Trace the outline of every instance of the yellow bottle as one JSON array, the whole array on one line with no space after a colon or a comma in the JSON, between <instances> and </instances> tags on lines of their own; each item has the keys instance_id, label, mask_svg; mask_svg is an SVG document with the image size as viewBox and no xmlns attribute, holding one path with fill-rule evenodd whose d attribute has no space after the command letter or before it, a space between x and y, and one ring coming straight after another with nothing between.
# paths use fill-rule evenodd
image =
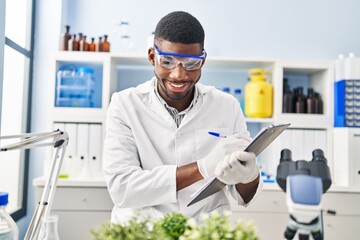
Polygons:
<instances>
[{"instance_id":1,"label":"yellow bottle","mask_svg":"<svg viewBox=\"0 0 360 240\"><path fill-rule=\"evenodd\" d=\"M273 88L271 84L266 81L265 75L266 73L264 69L256 68L254 69L249 69L248 73L250 80L245 87L245 113L247 117L254 118L266 118L272 116L273 108Z\"/></svg>"}]
</instances>

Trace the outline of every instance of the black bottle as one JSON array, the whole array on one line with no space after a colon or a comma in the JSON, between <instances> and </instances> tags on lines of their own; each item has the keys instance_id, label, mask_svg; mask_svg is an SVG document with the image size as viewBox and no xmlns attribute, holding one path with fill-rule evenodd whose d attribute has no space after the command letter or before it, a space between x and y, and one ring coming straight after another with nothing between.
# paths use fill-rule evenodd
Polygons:
<instances>
[{"instance_id":1,"label":"black bottle","mask_svg":"<svg viewBox=\"0 0 360 240\"><path fill-rule=\"evenodd\" d=\"M292 91L290 89L288 83L288 79L286 78L284 78L283 83L283 113L294 113L294 105L293 100L294 100Z\"/></svg>"},{"instance_id":2,"label":"black bottle","mask_svg":"<svg viewBox=\"0 0 360 240\"><path fill-rule=\"evenodd\" d=\"M318 92L315 92L315 113L318 114L323 114L323 102L321 96Z\"/></svg>"},{"instance_id":3,"label":"black bottle","mask_svg":"<svg viewBox=\"0 0 360 240\"><path fill-rule=\"evenodd\" d=\"M298 113L306 113L305 97L303 93L303 87L298 87L297 96L295 107L295 112Z\"/></svg>"},{"instance_id":4,"label":"black bottle","mask_svg":"<svg viewBox=\"0 0 360 240\"><path fill-rule=\"evenodd\" d=\"M315 112L315 99L314 90L312 88L308 88L308 92L306 100L306 107L307 113L312 114L316 113Z\"/></svg>"}]
</instances>

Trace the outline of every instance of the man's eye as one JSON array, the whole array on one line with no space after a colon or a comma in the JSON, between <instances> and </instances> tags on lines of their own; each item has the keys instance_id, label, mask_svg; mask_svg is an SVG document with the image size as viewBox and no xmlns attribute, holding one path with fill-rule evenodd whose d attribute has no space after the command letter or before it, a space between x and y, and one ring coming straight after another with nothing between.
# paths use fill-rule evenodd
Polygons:
<instances>
[{"instance_id":1,"label":"man's eye","mask_svg":"<svg viewBox=\"0 0 360 240\"><path fill-rule=\"evenodd\" d=\"M164 65L171 65L173 61L172 58L168 57L164 57L160 58L160 63Z\"/></svg>"},{"instance_id":2,"label":"man's eye","mask_svg":"<svg viewBox=\"0 0 360 240\"><path fill-rule=\"evenodd\" d=\"M200 60L198 61L190 61L186 62L186 67L188 68L192 68L197 67L202 64L200 63L203 61Z\"/></svg>"}]
</instances>

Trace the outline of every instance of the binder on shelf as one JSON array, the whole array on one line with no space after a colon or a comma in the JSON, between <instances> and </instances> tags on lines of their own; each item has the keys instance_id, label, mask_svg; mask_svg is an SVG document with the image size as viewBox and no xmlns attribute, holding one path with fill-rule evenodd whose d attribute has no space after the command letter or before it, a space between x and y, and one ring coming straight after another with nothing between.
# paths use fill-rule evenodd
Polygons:
<instances>
[{"instance_id":1,"label":"binder on shelf","mask_svg":"<svg viewBox=\"0 0 360 240\"><path fill-rule=\"evenodd\" d=\"M69 177L73 177L76 172L73 170L75 163L76 159L77 139L77 124L73 123L65 123L65 131L68 133L69 139L68 145L66 150L66 154L63 161L68 163L70 175Z\"/></svg>"},{"instance_id":2,"label":"binder on shelf","mask_svg":"<svg viewBox=\"0 0 360 240\"><path fill-rule=\"evenodd\" d=\"M89 124L78 124L77 129L78 129L77 133L77 151L75 163L75 170L77 171L78 177L78 178L82 179L86 179L89 178L88 175L88 167L89 161L88 163L89 157L88 158L89 148Z\"/></svg>"},{"instance_id":3,"label":"binder on shelf","mask_svg":"<svg viewBox=\"0 0 360 240\"><path fill-rule=\"evenodd\" d=\"M102 125L100 124L90 124L89 127L89 165L90 175L95 178L99 178L102 176L101 173L101 156L102 136Z\"/></svg>"}]
</instances>

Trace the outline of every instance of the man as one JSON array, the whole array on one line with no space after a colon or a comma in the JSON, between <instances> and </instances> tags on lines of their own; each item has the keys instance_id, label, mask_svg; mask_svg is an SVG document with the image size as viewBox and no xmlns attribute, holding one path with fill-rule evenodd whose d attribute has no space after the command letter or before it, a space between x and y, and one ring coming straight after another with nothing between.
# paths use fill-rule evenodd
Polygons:
<instances>
[{"instance_id":1,"label":"man","mask_svg":"<svg viewBox=\"0 0 360 240\"><path fill-rule=\"evenodd\" d=\"M235 98L212 87L202 85L199 81L206 56L204 48L204 31L198 20L186 12L177 11L168 14L160 20L156 27L153 47L148 50L148 60L154 67L154 78L136 87L124 90L113 95L108 111L106 126L106 136L104 145L103 168L109 192L114 204L111 222L116 223L124 223L135 211L157 218L169 212L176 211L197 219L200 213L230 209L228 197L229 193L240 205L247 205L262 187L254 154L242 151L250 142L249 133L239 103ZM192 200L190 196L213 176L229 185L221 191L189 207L186 205ZM219 137L208 135L210 131L218 133Z\"/></svg>"}]
</instances>

